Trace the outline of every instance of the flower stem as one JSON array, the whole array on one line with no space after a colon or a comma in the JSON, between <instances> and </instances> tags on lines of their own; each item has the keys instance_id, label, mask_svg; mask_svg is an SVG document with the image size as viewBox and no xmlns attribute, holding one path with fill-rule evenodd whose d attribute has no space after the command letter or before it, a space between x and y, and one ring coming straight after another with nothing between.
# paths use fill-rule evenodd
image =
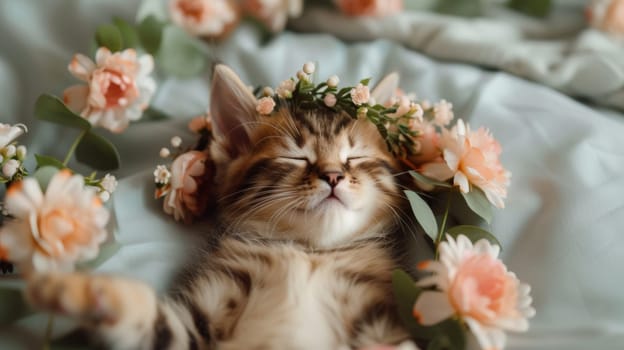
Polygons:
<instances>
[{"instance_id":1,"label":"flower stem","mask_svg":"<svg viewBox=\"0 0 624 350\"><path fill-rule=\"evenodd\" d=\"M47 323L43 347L43 350L50 350L51 340L54 321L54 314L50 314L48 319L48 323Z\"/></svg>"},{"instance_id":2,"label":"flower stem","mask_svg":"<svg viewBox=\"0 0 624 350\"><path fill-rule=\"evenodd\" d=\"M85 128L80 134L73 143L70 148L64 159L63 164L63 166L67 166L69 162L77 147L80 143L89 130Z\"/></svg>"},{"instance_id":3,"label":"flower stem","mask_svg":"<svg viewBox=\"0 0 624 350\"><path fill-rule=\"evenodd\" d=\"M439 256L439 245L442 241L445 230L451 203L451 194L452 194L449 190L446 205L444 213L442 220L435 242L435 260L438 260Z\"/></svg>"}]
</instances>

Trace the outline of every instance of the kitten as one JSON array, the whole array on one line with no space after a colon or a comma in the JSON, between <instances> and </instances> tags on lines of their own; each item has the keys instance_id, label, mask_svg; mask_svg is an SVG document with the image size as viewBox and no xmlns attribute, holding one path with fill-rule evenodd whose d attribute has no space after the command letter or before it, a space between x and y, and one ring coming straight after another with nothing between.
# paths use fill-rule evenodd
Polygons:
<instances>
[{"instance_id":1,"label":"kitten","mask_svg":"<svg viewBox=\"0 0 624 350\"><path fill-rule=\"evenodd\" d=\"M376 344L398 344L409 337L397 318L391 290L391 271L398 266L394 250L403 202L395 175L400 168L373 124L328 110L305 111L285 104L270 116L259 116L255 110L256 100L234 72L220 64L215 69L211 94L214 139L209 149L216 168L214 192L218 200L221 237L211 251L202 255L171 296L159 301L151 288L139 282L116 277L85 274L45 274L34 277L27 288L27 297L34 306L78 318L101 338L107 347L133 349L353 349Z\"/></svg>"}]
</instances>

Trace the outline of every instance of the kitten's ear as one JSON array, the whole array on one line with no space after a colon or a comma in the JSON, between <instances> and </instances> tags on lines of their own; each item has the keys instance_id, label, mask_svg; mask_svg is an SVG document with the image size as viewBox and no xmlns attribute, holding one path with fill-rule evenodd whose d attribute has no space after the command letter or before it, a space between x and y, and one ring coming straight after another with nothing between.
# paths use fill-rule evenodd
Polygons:
<instances>
[{"instance_id":1,"label":"kitten's ear","mask_svg":"<svg viewBox=\"0 0 624 350\"><path fill-rule=\"evenodd\" d=\"M371 95L377 103L383 104L387 101L393 96L394 96L399 85L399 76L397 72L393 72L384 77L375 87L372 91Z\"/></svg>"},{"instance_id":2,"label":"kitten's ear","mask_svg":"<svg viewBox=\"0 0 624 350\"><path fill-rule=\"evenodd\" d=\"M232 158L249 150L251 145L249 137L253 122L257 119L256 106L256 99L252 93L233 70L223 64L219 64L214 67L210 102L211 100L210 111L213 123L213 133L217 141L221 143Z\"/></svg>"}]
</instances>

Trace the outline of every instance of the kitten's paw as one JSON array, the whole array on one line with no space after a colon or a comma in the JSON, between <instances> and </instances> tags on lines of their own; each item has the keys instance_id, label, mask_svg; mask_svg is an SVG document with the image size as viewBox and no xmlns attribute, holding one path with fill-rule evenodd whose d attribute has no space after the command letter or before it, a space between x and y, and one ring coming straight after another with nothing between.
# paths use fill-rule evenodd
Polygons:
<instances>
[{"instance_id":1,"label":"kitten's paw","mask_svg":"<svg viewBox=\"0 0 624 350\"><path fill-rule=\"evenodd\" d=\"M122 306L119 300L119 292L116 288L117 282L108 276L98 276L76 273L65 274L51 273L38 274L29 279L25 293L28 301L36 308L53 312L95 323L115 323L122 313Z\"/></svg>"}]
</instances>

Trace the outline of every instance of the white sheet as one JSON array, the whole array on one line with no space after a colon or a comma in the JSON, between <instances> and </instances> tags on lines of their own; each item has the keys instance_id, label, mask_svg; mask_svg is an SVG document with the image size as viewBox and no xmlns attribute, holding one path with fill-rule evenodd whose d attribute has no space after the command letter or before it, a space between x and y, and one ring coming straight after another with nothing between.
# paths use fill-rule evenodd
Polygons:
<instances>
[{"instance_id":1,"label":"white sheet","mask_svg":"<svg viewBox=\"0 0 624 350\"><path fill-rule=\"evenodd\" d=\"M491 230L497 234L504 246L503 256L510 269L533 287L534 304L537 311L529 333L511 337L508 349L619 349L624 339L624 281L621 277L624 255L624 120L620 113L595 110L553 90L509 75L462 64L440 63L392 42L380 40L355 44L346 43L324 34L283 34L261 47L258 34L252 27L241 27L228 42L212 49L218 58L234 67L249 84L276 84L299 69L302 63L310 60L319 62L319 78L338 73L344 84L351 84L363 77L379 77L391 71L398 71L402 77L401 87L432 100L445 98L454 104L456 113L474 126L488 126L503 146L503 163L514 173L506 209L497 211ZM116 14L132 20L137 5L121 0L61 1L49 2L0 0L0 122L26 122L32 129L26 138L31 150L62 156L73 136L48 124L33 121L32 107L37 95L44 92L60 95L63 88L74 82L65 68L74 52L87 52L95 26ZM116 174L123 180L113 198L118 227L116 235L124 247L113 257L98 269L138 277L164 290L194 236L203 228L178 225L159 211L158 204L151 200L151 169L159 163L158 150L174 135L190 136L185 129L186 119L202 112L208 104L208 86L204 76L191 81L168 80L162 83L156 101L157 106L176 116L178 120L134 124L126 133L112 138L120 148L123 166ZM44 332L45 315L34 315L11 325L0 326L0 348L23 348ZM0 311L15 301L1 299ZM60 321L55 328L58 334L67 329Z\"/></svg>"}]
</instances>

